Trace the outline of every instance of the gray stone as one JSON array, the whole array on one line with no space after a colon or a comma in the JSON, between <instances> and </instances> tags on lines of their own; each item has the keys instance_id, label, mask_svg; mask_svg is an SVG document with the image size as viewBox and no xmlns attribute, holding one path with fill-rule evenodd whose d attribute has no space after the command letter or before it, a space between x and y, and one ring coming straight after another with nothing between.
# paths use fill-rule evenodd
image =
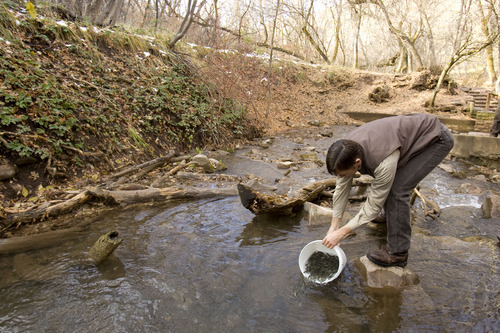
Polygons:
<instances>
[{"instance_id":1,"label":"gray stone","mask_svg":"<svg viewBox=\"0 0 500 333\"><path fill-rule=\"evenodd\" d=\"M356 266L364 278L368 286L374 288L378 288L391 287L400 288L419 284L420 281L418 276L407 268L395 267L383 267L372 263L365 255L358 260L354 261Z\"/></svg>"},{"instance_id":2,"label":"gray stone","mask_svg":"<svg viewBox=\"0 0 500 333\"><path fill-rule=\"evenodd\" d=\"M0 165L0 180L5 180L13 178L16 174L17 172L17 168L16 166L5 164L7 165Z\"/></svg>"},{"instance_id":3,"label":"gray stone","mask_svg":"<svg viewBox=\"0 0 500 333\"><path fill-rule=\"evenodd\" d=\"M227 170L227 166L221 161L211 158L209 160L216 172L217 171L222 171Z\"/></svg>"},{"instance_id":4,"label":"gray stone","mask_svg":"<svg viewBox=\"0 0 500 333\"><path fill-rule=\"evenodd\" d=\"M258 146L265 149L269 148L272 143L272 140L270 139L265 139L267 140L259 141L258 145L260 145Z\"/></svg>"},{"instance_id":5,"label":"gray stone","mask_svg":"<svg viewBox=\"0 0 500 333\"><path fill-rule=\"evenodd\" d=\"M214 168L209 159L206 155L201 154L197 154L199 155L195 155L192 159L191 162L198 166L203 168L205 172L209 173L213 173L214 172Z\"/></svg>"},{"instance_id":6,"label":"gray stone","mask_svg":"<svg viewBox=\"0 0 500 333\"><path fill-rule=\"evenodd\" d=\"M500 196L498 195L491 194L486 197L481 207L485 218L500 218Z\"/></svg>"},{"instance_id":7,"label":"gray stone","mask_svg":"<svg viewBox=\"0 0 500 333\"><path fill-rule=\"evenodd\" d=\"M323 125L324 123L324 121L318 120L312 120L308 122L309 125L319 127Z\"/></svg>"},{"instance_id":8,"label":"gray stone","mask_svg":"<svg viewBox=\"0 0 500 333\"><path fill-rule=\"evenodd\" d=\"M277 161L276 164L278 169L288 169L294 165L295 165L295 163L290 161Z\"/></svg>"},{"instance_id":9,"label":"gray stone","mask_svg":"<svg viewBox=\"0 0 500 333\"><path fill-rule=\"evenodd\" d=\"M316 205L310 202L304 202L303 208L306 213L306 218L309 225L319 225L330 224L332 219L332 213L333 213L332 209Z\"/></svg>"},{"instance_id":10,"label":"gray stone","mask_svg":"<svg viewBox=\"0 0 500 333\"><path fill-rule=\"evenodd\" d=\"M254 190L262 192L265 191L269 192L270 191L275 191L277 190L277 186L272 185L264 184L257 179L258 178L253 178L244 184L244 185L249 187Z\"/></svg>"},{"instance_id":11,"label":"gray stone","mask_svg":"<svg viewBox=\"0 0 500 333\"><path fill-rule=\"evenodd\" d=\"M320 131L320 135L324 137L333 137L334 133L333 134L333 130L329 129L323 129Z\"/></svg>"},{"instance_id":12,"label":"gray stone","mask_svg":"<svg viewBox=\"0 0 500 333\"><path fill-rule=\"evenodd\" d=\"M260 151L256 149L251 149L248 153L248 154L253 155L261 155Z\"/></svg>"},{"instance_id":13,"label":"gray stone","mask_svg":"<svg viewBox=\"0 0 500 333\"><path fill-rule=\"evenodd\" d=\"M469 183L462 183L455 191L455 193L461 193L466 194L479 195L483 192L482 189Z\"/></svg>"}]
</instances>

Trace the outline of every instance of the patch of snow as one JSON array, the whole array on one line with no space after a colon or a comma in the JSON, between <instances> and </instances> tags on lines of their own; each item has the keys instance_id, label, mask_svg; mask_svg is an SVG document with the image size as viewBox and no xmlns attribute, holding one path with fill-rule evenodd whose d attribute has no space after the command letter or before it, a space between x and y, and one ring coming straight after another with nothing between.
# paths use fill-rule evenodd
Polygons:
<instances>
[{"instance_id":1,"label":"patch of snow","mask_svg":"<svg viewBox=\"0 0 500 333\"><path fill-rule=\"evenodd\" d=\"M4 41L7 45L11 45L11 42L2 38L3 37L0 37L0 41Z\"/></svg>"},{"instance_id":2,"label":"patch of snow","mask_svg":"<svg viewBox=\"0 0 500 333\"><path fill-rule=\"evenodd\" d=\"M68 26L67 22L62 20L59 20L55 22L57 25L65 27L69 27Z\"/></svg>"}]
</instances>

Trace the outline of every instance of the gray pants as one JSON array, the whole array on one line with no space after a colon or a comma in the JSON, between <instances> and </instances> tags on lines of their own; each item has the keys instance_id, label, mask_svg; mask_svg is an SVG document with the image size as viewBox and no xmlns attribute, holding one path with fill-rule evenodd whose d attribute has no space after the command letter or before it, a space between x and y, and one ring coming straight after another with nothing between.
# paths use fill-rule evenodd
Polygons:
<instances>
[{"instance_id":1,"label":"gray pants","mask_svg":"<svg viewBox=\"0 0 500 333\"><path fill-rule=\"evenodd\" d=\"M405 166L398 169L396 173L394 181L384 207L387 223L387 248L390 253L406 253L410 247L411 232L410 211L410 199L412 190L446 157L453 147L454 143L453 134L442 124L442 131L440 139L425 148L411 158Z\"/></svg>"}]
</instances>

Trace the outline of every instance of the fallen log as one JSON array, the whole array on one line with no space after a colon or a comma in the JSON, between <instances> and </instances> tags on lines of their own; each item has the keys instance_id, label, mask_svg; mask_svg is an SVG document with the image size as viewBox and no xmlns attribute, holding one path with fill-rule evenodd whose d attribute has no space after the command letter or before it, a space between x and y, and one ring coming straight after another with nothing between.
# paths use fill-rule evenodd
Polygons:
<instances>
[{"instance_id":1,"label":"fallen log","mask_svg":"<svg viewBox=\"0 0 500 333\"><path fill-rule=\"evenodd\" d=\"M115 249L122 243L122 239L118 238L119 234L115 231L107 233L99 238L95 243L88 253L88 257L93 260L95 264L98 264L105 260L108 256L112 254Z\"/></svg>"},{"instance_id":2,"label":"fallen log","mask_svg":"<svg viewBox=\"0 0 500 333\"><path fill-rule=\"evenodd\" d=\"M230 186L232 187L218 188L179 187L157 188L152 188L144 190L126 191L122 191L118 190L114 191L103 191L108 195L117 203L123 205L150 202L163 202L171 200L186 199L200 199L218 196L234 196L238 194L237 190L235 186Z\"/></svg>"},{"instance_id":3,"label":"fallen log","mask_svg":"<svg viewBox=\"0 0 500 333\"><path fill-rule=\"evenodd\" d=\"M265 214L286 215L293 215L297 210L302 209L302 207L305 202L312 201L318 197L322 193L326 187L324 183L319 185L314 189L310 190L300 190L295 197L290 197L286 195L268 195L257 191L248 186L240 183L237 186L241 202L245 208L249 209L253 213L257 215Z\"/></svg>"},{"instance_id":4,"label":"fallen log","mask_svg":"<svg viewBox=\"0 0 500 333\"><path fill-rule=\"evenodd\" d=\"M268 195L260 192L244 184L238 184L238 192L243 206L257 215L265 214L286 215L293 215L296 211L300 210L305 202L313 201L321 195L328 197L332 197L332 193L324 190L328 188L336 187L336 179L332 178L311 183L302 188L297 194L292 197L285 195ZM353 186L363 186L371 184L372 177L361 175L363 176L353 179Z\"/></svg>"},{"instance_id":5,"label":"fallen log","mask_svg":"<svg viewBox=\"0 0 500 333\"><path fill-rule=\"evenodd\" d=\"M219 196L235 196L239 194L236 186L220 188L203 188L186 186L186 187L151 188L139 190L106 190L95 188L86 190L77 194L72 198L51 206L44 205L21 213L9 215L4 219L0 221L0 236L6 231L20 226L24 224L42 221L50 217L58 216L73 211L87 203L100 202L110 205L120 205L124 206L132 204L151 202L165 202L173 200L188 199L198 199L209 198Z\"/></svg>"},{"instance_id":6,"label":"fallen log","mask_svg":"<svg viewBox=\"0 0 500 333\"><path fill-rule=\"evenodd\" d=\"M146 173L151 171L169 162L171 158L178 154L174 151L169 151L169 153L165 156L160 157L141 164L136 166L131 167L109 176L109 179L113 179L124 176L134 173L138 171L142 171Z\"/></svg>"}]
</instances>

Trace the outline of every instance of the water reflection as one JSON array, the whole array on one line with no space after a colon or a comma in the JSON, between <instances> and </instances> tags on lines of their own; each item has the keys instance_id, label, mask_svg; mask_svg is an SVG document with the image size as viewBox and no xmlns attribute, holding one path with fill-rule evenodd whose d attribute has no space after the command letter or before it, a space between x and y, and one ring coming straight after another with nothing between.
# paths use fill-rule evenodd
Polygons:
<instances>
[{"instance_id":1,"label":"water reflection","mask_svg":"<svg viewBox=\"0 0 500 333\"><path fill-rule=\"evenodd\" d=\"M108 256L104 261L97 265L98 270L102 277L107 280L113 280L125 277L126 276L126 272L124 264L121 261L116 255L112 254L113 255Z\"/></svg>"},{"instance_id":2,"label":"water reflection","mask_svg":"<svg viewBox=\"0 0 500 333\"><path fill-rule=\"evenodd\" d=\"M275 216L264 214L266 215L258 215L253 218L251 222L246 225L240 235L235 241L240 242L240 246L246 246L270 244L287 240L287 235L298 227L303 217L303 213L292 217L286 216Z\"/></svg>"},{"instance_id":3,"label":"water reflection","mask_svg":"<svg viewBox=\"0 0 500 333\"><path fill-rule=\"evenodd\" d=\"M36 331L123 332L142 330L150 332L218 332L233 331L256 332L323 332L494 331L500 324L498 317L498 248L490 238L498 231L498 220L479 218L475 207L444 208L439 222L416 215L408 268L419 275L421 282L417 287L398 290L373 290L367 287L355 266L354 261L382 243L385 233L383 227L375 229L361 228L353 239L345 240L342 246L348 258L347 266L338 279L325 286L312 285L304 281L297 262L300 251L309 241L323 238L327 226L309 226L301 215L291 217L255 216L243 207L237 197L120 210L94 217L85 232L56 245L27 252L0 256L0 332ZM125 240L111 256L99 266L87 264L85 254L100 235L111 229L117 230ZM354 214L358 207L354 204L350 208Z\"/></svg>"}]
</instances>

